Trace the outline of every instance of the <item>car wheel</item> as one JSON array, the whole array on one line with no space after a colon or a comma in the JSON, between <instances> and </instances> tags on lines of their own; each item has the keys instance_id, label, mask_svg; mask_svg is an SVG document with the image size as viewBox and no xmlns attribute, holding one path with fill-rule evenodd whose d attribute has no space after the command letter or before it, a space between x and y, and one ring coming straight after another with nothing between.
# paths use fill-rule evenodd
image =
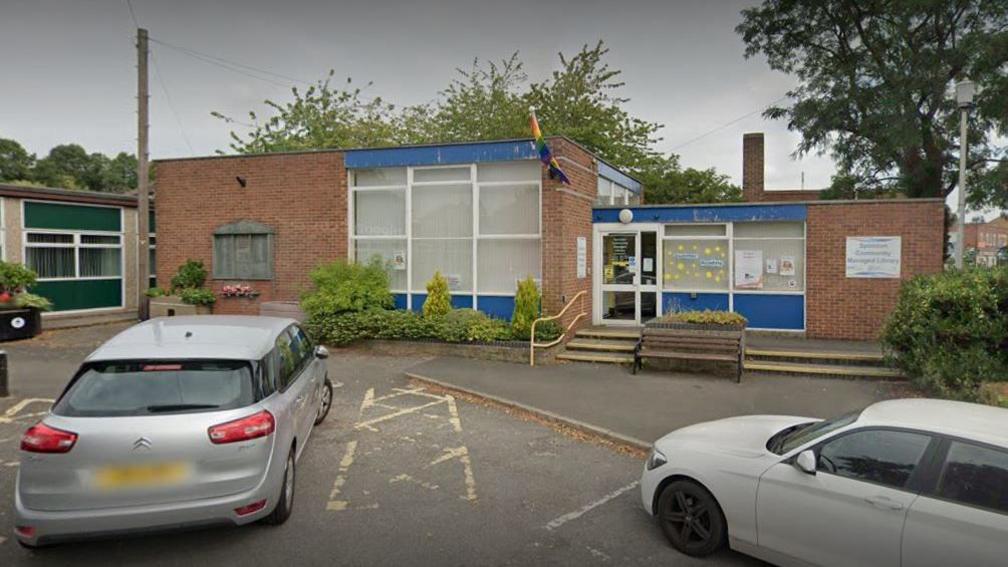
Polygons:
<instances>
[{"instance_id":1,"label":"car wheel","mask_svg":"<svg viewBox=\"0 0 1008 567\"><path fill-rule=\"evenodd\" d=\"M279 525L285 522L290 516L292 512L295 486L295 466L294 449L291 448L287 460L282 484L276 506L269 516L265 516L264 521L269 524Z\"/></svg>"},{"instance_id":2,"label":"car wheel","mask_svg":"<svg viewBox=\"0 0 1008 567\"><path fill-rule=\"evenodd\" d=\"M658 517L663 531L674 548L688 555L700 557L708 555L716 551L724 545L727 533L725 519L716 500L706 489L693 481L681 480L673 482L666 487L659 498L658 505Z\"/></svg>"},{"instance_id":3,"label":"car wheel","mask_svg":"<svg viewBox=\"0 0 1008 567\"><path fill-rule=\"evenodd\" d=\"M323 385L320 397L320 403L314 425L319 425L324 421L331 408L333 395L333 384L326 378Z\"/></svg>"}]
</instances>

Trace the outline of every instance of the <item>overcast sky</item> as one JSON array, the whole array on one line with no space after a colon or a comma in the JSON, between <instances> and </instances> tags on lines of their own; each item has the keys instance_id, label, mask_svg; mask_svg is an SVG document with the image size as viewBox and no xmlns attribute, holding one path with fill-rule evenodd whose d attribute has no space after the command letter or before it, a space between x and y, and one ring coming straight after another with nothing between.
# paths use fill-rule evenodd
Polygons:
<instances>
[{"instance_id":1,"label":"overcast sky","mask_svg":"<svg viewBox=\"0 0 1008 567\"><path fill-rule=\"evenodd\" d=\"M798 188L804 171L806 188L826 187L835 168L828 157L791 158L799 138L781 122L764 120L759 112L794 85L790 77L771 71L762 58L744 59L742 42L735 32L740 10L755 1L609 0L365 0L241 0L212 2L193 0L131 0L140 24L149 29L151 38L299 80L313 81L333 69L337 76L375 84L364 93L402 105L429 101L453 78L456 67L469 65L474 57L497 60L519 50L531 80L542 79L559 65L557 52L574 53L584 44L603 39L611 50L608 62L622 71L629 111L642 118L665 124L659 149L679 154L685 167L714 167L741 184L741 141L743 132L765 131L767 188ZM14 138L41 157L55 144L74 142L108 154L135 150L136 124L134 27L125 0L1 0L0 23L0 137ZM268 75L271 83L228 70L157 43L152 43L150 146L152 158L211 154L227 147L229 126L210 116L212 110L243 118L250 109L263 110L262 99L289 99L289 81Z\"/></svg>"}]
</instances>

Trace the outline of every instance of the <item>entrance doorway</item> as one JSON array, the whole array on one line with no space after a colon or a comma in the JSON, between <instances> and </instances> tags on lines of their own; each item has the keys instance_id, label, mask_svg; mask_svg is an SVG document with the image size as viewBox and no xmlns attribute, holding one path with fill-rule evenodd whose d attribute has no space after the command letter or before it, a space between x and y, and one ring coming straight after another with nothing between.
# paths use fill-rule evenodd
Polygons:
<instances>
[{"instance_id":1,"label":"entrance doorway","mask_svg":"<svg viewBox=\"0 0 1008 567\"><path fill-rule=\"evenodd\" d=\"M594 274L598 283L595 319L595 323L618 325L640 325L658 315L659 270L658 239L657 231L642 228L637 230L622 230L600 233L598 247L602 256L596 264L601 267L601 273Z\"/></svg>"}]
</instances>

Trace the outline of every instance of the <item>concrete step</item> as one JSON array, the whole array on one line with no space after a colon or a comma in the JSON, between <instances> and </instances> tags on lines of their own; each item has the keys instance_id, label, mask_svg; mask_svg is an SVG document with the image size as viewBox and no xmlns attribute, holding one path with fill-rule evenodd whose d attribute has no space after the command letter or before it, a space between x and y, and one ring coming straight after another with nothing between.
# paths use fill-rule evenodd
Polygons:
<instances>
[{"instance_id":1,"label":"concrete step","mask_svg":"<svg viewBox=\"0 0 1008 567\"><path fill-rule=\"evenodd\" d=\"M582 338L604 339L615 340L628 340L637 341L640 336L640 331L635 329L596 328L580 329L575 333L575 337Z\"/></svg>"},{"instance_id":2,"label":"concrete step","mask_svg":"<svg viewBox=\"0 0 1008 567\"><path fill-rule=\"evenodd\" d=\"M906 378L897 370L884 367L819 364L784 362L754 361L746 360L744 367L747 372L757 372L796 375L812 375L851 378L863 378L901 380Z\"/></svg>"},{"instance_id":3,"label":"concrete step","mask_svg":"<svg viewBox=\"0 0 1008 567\"><path fill-rule=\"evenodd\" d=\"M637 341L619 340L590 339L586 338L575 338L565 345L567 350L590 351L615 352L633 352Z\"/></svg>"},{"instance_id":4,"label":"concrete step","mask_svg":"<svg viewBox=\"0 0 1008 567\"><path fill-rule=\"evenodd\" d=\"M746 348L746 360L751 362L770 363L788 363L869 367L886 367L885 360L881 353L861 352L827 351L796 350L760 349Z\"/></svg>"},{"instance_id":5,"label":"concrete step","mask_svg":"<svg viewBox=\"0 0 1008 567\"><path fill-rule=\"evenodd\" d=\"M571 361L600 363L619 364L632 364L634 359L633 354L610 353L572 352L564 352L556 355L556 359Z\"/></svg>"}]
</instances>

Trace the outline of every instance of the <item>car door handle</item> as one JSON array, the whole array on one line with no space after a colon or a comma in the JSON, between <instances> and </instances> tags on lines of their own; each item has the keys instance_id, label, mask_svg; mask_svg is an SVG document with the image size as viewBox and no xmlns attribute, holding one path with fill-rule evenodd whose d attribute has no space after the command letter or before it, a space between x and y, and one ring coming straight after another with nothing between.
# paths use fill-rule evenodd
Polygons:
<instances>
[{"instance_id":1,"label":"car door handle","mask_svg":"<svg viewBox=\"0 0 1008 567\"><path fill-rule=\"evenodd\" d=\"M901 510L905 507L902 504L884 496L874 496L865 498L866 502L880 509L893 510Z\"/></svg>"}]
</instances>

